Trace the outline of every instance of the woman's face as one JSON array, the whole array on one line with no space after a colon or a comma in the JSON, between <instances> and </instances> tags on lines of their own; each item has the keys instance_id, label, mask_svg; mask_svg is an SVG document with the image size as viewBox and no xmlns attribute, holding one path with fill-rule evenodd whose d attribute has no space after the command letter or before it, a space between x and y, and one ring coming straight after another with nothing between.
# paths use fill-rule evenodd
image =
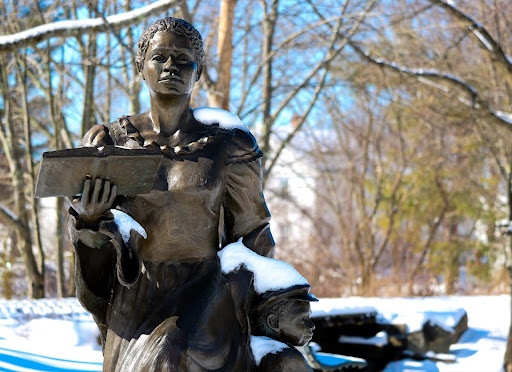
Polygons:
<instances>
[{"instance_id":1,"label":"woman's face","mask_svg":"<svg viewBox=\"0 0 512 372\"><path fill-rule=\"evenodd\" d=\"M193 49L186 36L169 31L158 31L153 37L150 42L146 53L142 75L151 93L165 96L190 95L194 85L199 77Z\"/></svg>"}]
</instances>

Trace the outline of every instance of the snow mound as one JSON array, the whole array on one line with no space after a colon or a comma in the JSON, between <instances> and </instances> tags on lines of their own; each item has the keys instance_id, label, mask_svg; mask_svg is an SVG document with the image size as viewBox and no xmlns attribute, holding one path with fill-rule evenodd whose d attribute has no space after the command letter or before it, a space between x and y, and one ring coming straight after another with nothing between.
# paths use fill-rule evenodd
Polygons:
<instances>
[{"instance_id":1,"label":"snow mound","mask_svg":"<svg viewBox=\"0 0 512 372\"><path fill-rule=\"evenodd\" d=\"M10 321L17 322L46 317L54 319L68 319L73 320L92 319L86 311L78 302L75 298L68 298L66 299L49 299L27 300L8 300L0 299L0 322L5 323Z\"/></svg>"},{"instance_id":2,"label":"snow mound","mask_svg":"<svg viewBox=\"0 0 512 372\"><path fill-rule=\"evenodd\" d=\"M385 331L381 331L372 337L365 337L351 336L341 335L338 339L338 343L346 343L364 345L372 345L378 347L382 347L388 344L389 340L388 335Z\"/></svg>"},{"instance_id":3,"label":"snow mound","mask_svg":"<svg viewBox=\"0 0 512 372\"><path fill-rule=\"evenodd\" d=\"M223 248L218 254L221 264L222 272L226 274L244 267L254 273L254 288L259 295L268 291L276 291L298 285L309 285L306 279L295 270L292 266L285 262L274 259L261 256L244 246L241 238L238 242L230 244Z\"/></svg>"},{"instance_id":4,"label":"snow mound","mask_svg":"<svg viewBox=\"0 0 512 372\"><path fill-rule=\"evenodd\" d=\"M453 328L458 324L465 315L466 311L455 304L445 301L441 298L410 299L404 298L394 298L390 299L374 298L350 297L341 299L322 299L321 303L311 303L313 317L337 316L342 315L360 313L377 313L377 322L382 323L405 324L410 333L422 330L424 325L428 322L432 325L436 325L451 333L455 332Z\"/></svg>"},{"instance_id":5,"label":"snow mound","mask_svg":"<svg viewBox=\"0 0 512 372\"><path fill-rule=\"evenodd\" d=\"M232 129L234 128L243 130L248 132L248 128L242 123L238 116L234 114L224 110L216 108L205 107L203 108L198 108L193 110L193 114L196 120L206 125L219 124L220 127L226 129Z\"/></svg>"},{"instance_id":6,"label":"snow mound","mask_svg":"<svg viewBox=\"0 0 512 372\"><path fill-rule=\"evenodd\" d=\"M119 228L120 233L123 240L127 245L130 238L130 233L132 229L137 232L146 239L147 238L147 234L144 228L136 221L132 217L125 213L119 210L115 209L110 209L114 217L114 221Z\"/></svg>"},{"instance_id":7,"label":"snow mound","mask_svg":"<svg viewBox=\"0 0 512 372\"><path fill-rule=\"evenodd\" d=\"M279 352L288 347L288 345L273 339L267 337L261 336L250 336L250 343L252 352L257 366L258 366L265 355L269 354L275 354Z\"/></svg>"}]
</instances>

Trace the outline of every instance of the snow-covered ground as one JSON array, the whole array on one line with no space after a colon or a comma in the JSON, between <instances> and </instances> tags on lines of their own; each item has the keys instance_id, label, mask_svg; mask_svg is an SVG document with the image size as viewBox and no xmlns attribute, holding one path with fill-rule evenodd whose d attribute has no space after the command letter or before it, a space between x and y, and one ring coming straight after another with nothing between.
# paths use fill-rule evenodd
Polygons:
<instances>
[{"instance_id":1,"label":"snow-covered ground","mask_svg":"<svg viewBox=\"0 0 512 372\"><path fill-rule=\"evenodd\" d=\"M503 295L501 296L460 296L423 299L411 299L397 300L395 306L399 307L406 306L429 309L436 309L437 305L441 306L462 307L468 312L468 329L462 336L458 343L451 346L450 351L457 359L455 364L449 364L440 362L404 360L387 365L385 372L405 371L446 372L495 372L502 371L503 356L505 352L507 335L510 323L510 296Z\"/></svg>"},{"instance_id":2,"label":"snow-covered ground","mask_svg":"<svg viewBox=\"0 0 512 372\"><path fill-rule=\"evenodd\" d=\"M499 296L458 296L415 298L366 298L322 299L317 303L312 303L313 314L319 315L343 313L362 309L364 313L377 310L381 321L387 320L397 324L407 324L410 332L419 330L426 321L442 326L448 330L457 323L461 315L460 309L466 310L468 317L468 329L462 336L458 343L451 346L450 353L456 357L456 363L433 362L429 360L421 361L406 359L388 364L384 372L439 372L501 372L510 320L510 296L506 295Z\"/></svg>"},{"instance_id":3,"label":"snow-covered ground","mask_svg":"<svg viewBox=\"0 0 512 372\"><path fill-rule=\"evenodd\" d=\"M394 322L408 324L411 329L419 326L427 320L432 320L449 327L451 322L456 321L459 307L464 309L468 312L469 330L464 333L459 342L451 347L450 351L457 359L456 363L450 364L439 362L404 360L388 364L385 372L435 372L499 372L501 368L510 318L510 296L502 296L461 296L418 298L366 298L322 299L317 303L313 303L314 314L319 315L327 313L332 314L356 308L371 311L375 309L385 318ZM102 356L100 347L97 342L97 329L91 317L82 308L75 299L55 300L45 299L33 301L12 301L0 300L0 371L32 372L37 371L57 371L62 372L101 371Z\"/></svg>"},{"instance_id":4,"label":"snow-covered ground","mask_svg":"<svg viewBox=\"0 0 512 372\"><path fill-rule=\"evenodd\" d=\"M98 330L92 318L81 306L76 299L55 300L49 299L29 301L12 301L0 300L0 371L32 372L39 371L77 372L86 371L102 371L102 359L101 348L97 343Z\"/></svg>"}]
</instances>

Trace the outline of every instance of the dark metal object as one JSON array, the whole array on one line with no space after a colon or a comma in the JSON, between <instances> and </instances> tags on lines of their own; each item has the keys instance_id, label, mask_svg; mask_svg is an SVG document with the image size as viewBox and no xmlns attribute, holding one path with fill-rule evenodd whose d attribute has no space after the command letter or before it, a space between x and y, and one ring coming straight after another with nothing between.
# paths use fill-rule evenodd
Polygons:
<instances>
[{"instance_id":1,"label":"dark metal object","mask_svg":"<svg viewBox=\"0 0 512 372\"><path fill-rule=\"evenodd\" d=\"M120 372L151 371L311 371L302 355L290 345L301 344L311 338L313 324L301 321L302 329L293 329L299 318L309 317L309 286L283 292L287 308L275 315L282 325L276 326L273 337L289 344L282 353L266 355L257 367L251 348L251 323L258 322L250 313L255 297L250 273L238 271L228 276L221 272L217 250L240 239L246 247L262 256L273 257L274 244L269 227L270 216L262 194L260 158L262 154L249 130L220 122L207 124L197 121L189 107L193 85L200 78L202 67L202 43L196 30L182 19L166 18L149 27L140 38L137 65L150 91L151 109L147 112L91 128L80 143L83 148L45 153L38 183L37 196L72 196L82 193L82 197L71 199L68 222L71 240L76 253L76 280L77 296L82 304L93 316L100 330L104 359L104 371ZM127 227L122 220L133 218L144 230ZM91 177L92 182L84 182L85 177Z\"/></svg>"},{"instance_id":2,"label":"dark metal object","mask_svg":"<svg viewBox=\"0 0 512 372\"><path fill-rule=\"evenodd\" d=\"M43 153L40 169L35 190L35 198L62 196L67 197L78 195L82 190L85 177L108 179L117 186L118 195L146 194L151 191L162 156L160 149L128 149L107 145L102 148L90 147L85 147L73 149L67 149Z\"/></svg>"},{"instance_id":3,"label":"dark metal object","mask_svg":"<svg viewBox=\"0 0 512 372\"><path fill-rule=\"evenodd\" d=\"M448 332L439 326L426 322L421 330L410 333L405 324L378 323L376 312L355 312L341 315L312 317L316 327L312 341L318 344L323 352L346 355L364 358L367 362L367 366L362 370L368 372L381 371L390 361L408 358L420 360L430 359L434 361L440 361L453 364L454 358L450 359L448 355L434 353L448 353L450 345L456 343L463 333L468 329L466 314L453 327L454 333ZM382 345L352 342L342 342L341 336L355 336L363 338L370 338L382 331L386 332L388 340L387 344ZM312 364L314 369L319 371L323 368L317 368ZM337 370L343 370L342 366Z\"/></svg>"}]
</instances>

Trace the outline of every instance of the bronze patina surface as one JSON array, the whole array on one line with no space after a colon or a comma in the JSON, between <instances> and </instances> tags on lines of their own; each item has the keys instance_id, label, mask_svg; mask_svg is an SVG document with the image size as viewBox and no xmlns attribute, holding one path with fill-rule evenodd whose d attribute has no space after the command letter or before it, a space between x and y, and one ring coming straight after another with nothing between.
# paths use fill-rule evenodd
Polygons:
<instances>
[{"instance_id":1,"label":"bronze patina surface","mask_svg":"<svg viewBox=\"0 0 512 372\"><path fill-rule=\"evenodd\" d=\"M66 197L79 195L83 189L83 184L86 177L94 179L98 178L109 179L111 183L117 185L117 195L146 194L151 191L162 157L161 151L157 149L133 150L107 145L101 148L91 147L85 147L73 149L67 149L43 153L35 191L35 196L39 198L46 197L62 196Z\"/></svg>"},{"instance_id":2,"label":"bronze patina surface","mask_svg":"<svg viewBox=\"0 0 512 372\"><path fill-rule=\"evenodd\" d=\"M77 295L82 304L93 316L100 330L104 358L103 371L193 371L310 370L303 358L290 345L308 342L313 326L309 321L295 327L301 319L309 318L308 288L299 299L283 297L282 308L262 330L261 336L275 337L286 343L286 350L278 356L266 358L261 366L256 363L251 348L251 324L256 324L260 315L251 313L251 307L256 306L251 273L240 270L228 276L222 272L217 252L228 244L240 241L250 250L262 256L274 257L274 243L269 226L270 216L262 192L260 158L262 154L252 134L245 127L223 122L229 113L223 112L216 120L198 121L190 107L192 88L201 75L205 59L201 36L193 26L183 20L167 17L146 28L139 41L136 59L137 68L148 88L151 106L147 112L120 118L111 123L95 125L83 138L78 149L46 154L39 181L38 196L67 195L70 203L68 224L72 243L76 253L76 279Z\"/></svg>"}]
</instances>

